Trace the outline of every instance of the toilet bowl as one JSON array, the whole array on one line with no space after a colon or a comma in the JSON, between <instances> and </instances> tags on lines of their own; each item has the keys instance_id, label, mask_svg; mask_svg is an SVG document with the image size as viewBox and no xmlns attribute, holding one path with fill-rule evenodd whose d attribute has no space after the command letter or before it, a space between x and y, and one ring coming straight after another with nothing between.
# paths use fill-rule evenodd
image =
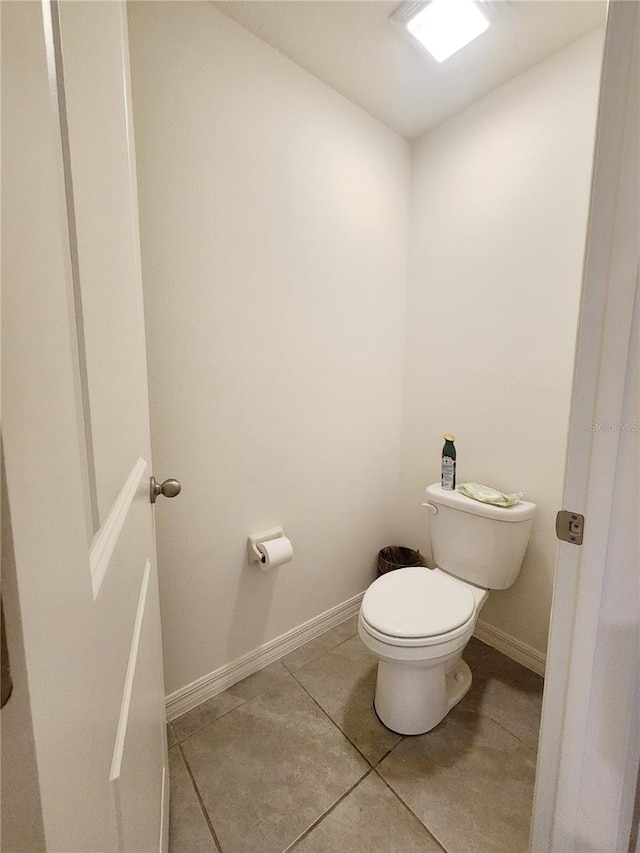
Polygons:
<instances>
[{"instance_id":1,"label":"toilet bowl","mask_svg":"<svg viewBox=\"0 0 640 853\"><path fill-rule=\"evenodd\" d=\"M470 689L472 680L470 669L462 659L463 650L474 632L479 613L489 594L489 588L505 588L513 583L521 566L535 513L535 504L523 501L509 509L480 504L459 493L442 490L438 483L426 488L432 517L432 547L438 568L412 567L389 572L373 582L364 595L360 611L358 629L361 640L379 658L374 704L378 718L390 729L404 735L422 734L434 728Z\"/></svg>"},{"instance_id":2,"label":"toilet bowl","mask_svg":"<svg viewBox=\"0 0 640 853\"><path fill-rule=\"evenodd\" d=\"M401 734L419 734L431 730L466 693L471 685L471 672L460 655L474 631L479 612L488 595L487 591L448 576L439 570L416 566L381 576L367 591L360 611L358 629L361 640L379 659L374 706L381 721L389 728Z\"/></svg>"}]
</instances>

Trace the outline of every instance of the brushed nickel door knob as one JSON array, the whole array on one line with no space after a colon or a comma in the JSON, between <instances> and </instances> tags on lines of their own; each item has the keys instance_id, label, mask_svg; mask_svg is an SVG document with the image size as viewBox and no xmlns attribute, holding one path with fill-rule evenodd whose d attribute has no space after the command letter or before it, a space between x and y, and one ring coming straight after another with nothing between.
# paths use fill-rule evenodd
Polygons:
<instances>
[{"instance_id":1,"label":"brushed nickel door knob","mask_svg":"<svg viewBox=\"0 0 640 853\"><path fill-rule=\"evenodd\" d=\"M154 476L151 476L150 481L150 499L151 503L155 503L157 498L161 495L170 498L177 496L181 490L181 484L178 480L170 478L160 483L156 481Z\"/></svg>"}]
</instances>

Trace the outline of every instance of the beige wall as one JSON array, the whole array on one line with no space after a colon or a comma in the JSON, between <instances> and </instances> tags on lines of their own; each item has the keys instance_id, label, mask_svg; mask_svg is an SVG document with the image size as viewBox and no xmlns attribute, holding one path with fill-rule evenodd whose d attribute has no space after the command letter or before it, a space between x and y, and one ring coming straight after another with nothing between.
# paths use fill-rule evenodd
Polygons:
<instances>
[{"instance_id":1,"label":"beige wall","mask_svg":"<svg viewBox=\"0 0 640 853\"><path fill-rule=\"evenodd\" d=\"M418 141L414 148L404 396L401 515L406 542L428 550L428 520L421 506L424 485L438 480L443 432L453 432L457 436L458 482L477 480L507 491L521 491L539 507L523 572L510 590L492 593L481 617L485 623L539 652L546 650L556 549L554 518L561 506L569 408L596 112L602 32L588 35L486 97Z\"/></svg>"},{"instance_id":2,"label":"beige wall","mask_svg":"<svg viewBox=\"0 0 640 853\"><path fill-rule=\"evenodd\" d=\"M179 500L157 504L167 691L172 693L363 590L372 579L377 548L396 540L429 552L428 520L420 506L425 485L438 479L442 432L458 435L459 480L478 479L505 490L521 490L540 507L522 574L511 590L493 593L481 617L489 625L542 655L546 647L556 546L553 517L560 507L602 34L585 37L451 119L413 145L413 175L406 142L205 3L133 3L129 15L145 285L155 476L178 476L185 486ZM281 523L296 546L294 562L266 575L245 563L246 535Z\"/></svg>"},{"instance_id":3,"label":"beige wall","mask_svg":"<svg viewBox=\"0 0 640 853\"><path fill-rule=\"evenodd\" d=\"M167 690L168 694L362 591L373 578L377 549L395 539L400 467L400 430L410 163L408 143L228 19L208 3L133 2L129 16L151 401L152 437L156 477L176 476L184 483L180 498L156 504ZM246 564L246 535L281 524L295 545L294 562L266 574Z\"/></svg>"}]
</instances>

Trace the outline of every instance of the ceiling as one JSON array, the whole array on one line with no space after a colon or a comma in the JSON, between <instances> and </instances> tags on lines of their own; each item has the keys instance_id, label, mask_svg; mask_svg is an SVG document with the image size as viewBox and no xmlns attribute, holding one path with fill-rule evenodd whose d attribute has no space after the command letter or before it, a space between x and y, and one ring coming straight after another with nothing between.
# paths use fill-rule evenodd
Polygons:
<instances>
[{"instance_id":1,"label":"ceiling","mask_svg":"<svg viewBox=\"0 0 640 853\"><path fill-rule=\"evenodd\" d=\"M604 23L606 11L605 0L511 0L505 12L498 17L488 31L441 65L396 31L387 19L399 5L398 0L233 0L218 0L213 4L222 12L404 137L410 139L418 137L473 102L581 36Z\"/></svg>"}]
</instances>

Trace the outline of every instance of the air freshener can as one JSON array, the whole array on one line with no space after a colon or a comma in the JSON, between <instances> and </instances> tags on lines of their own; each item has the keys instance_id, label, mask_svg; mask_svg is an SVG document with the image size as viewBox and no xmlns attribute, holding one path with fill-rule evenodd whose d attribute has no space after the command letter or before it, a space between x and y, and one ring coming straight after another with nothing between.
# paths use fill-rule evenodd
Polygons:
<instances>
[{"instance_id":1,"label":"air freshener can","mask_svg":"<svg viewBox=\"0 0 640 853\"><path fill-rule=\"evenodd\" d=\"M454 446L455 436L451 434L444 434L445 443L442 451L441 468L441 487L446 490L454 490L456 483L456 450Z\"/></svg>"}]
</instances>

